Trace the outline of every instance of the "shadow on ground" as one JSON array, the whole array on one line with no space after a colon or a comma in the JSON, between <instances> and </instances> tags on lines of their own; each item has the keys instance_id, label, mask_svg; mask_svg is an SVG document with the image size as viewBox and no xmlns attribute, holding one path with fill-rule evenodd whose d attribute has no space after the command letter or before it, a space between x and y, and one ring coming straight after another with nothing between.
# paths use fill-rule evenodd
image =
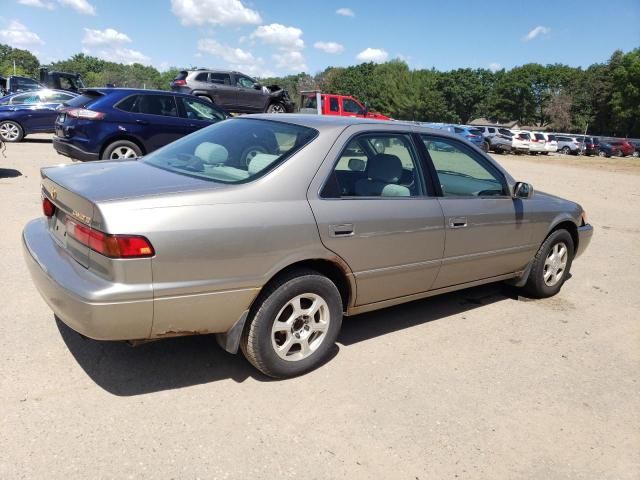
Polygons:
<instances>
[{"instance_id":1,"label":"shadow on ground","mask_svg":"<svg viewBox=\"0 0 640 480\"><path fill-rule=\"evenodd\" d=\"M42 144L47 143L51 144L52 142L52 137L50 138L35 138L27 136L21 141L24 143L40 143Z\"/></svg>"},{"instance_id":2,"label":"shadow on ground","mask_svg":"<svg viewBox=\"0 0 640 480\"><path fill-rule=\"evenodd\" d=\"M15 169L8 169L0 168L0 178L14 178L22 176L21 172Z\"/></svg>"},{"instance_id":3,"label":"shadow on ground","mask_svg":"<svg viewBox=\"0 0 640 480\"><path fill-rule=\"evenodd\" d=\"M240 383L250 377L259 381L271 381L246 362L242 354L231 355L219 348L213 335L172 338L133 347L124 342L104 342L91 340L81 336L56 318L57 325L63 339L75 359L91 379L103 389L117 396L131 396L230 379ZM514 291L500 283L461 291L357 316L345 318L338 342L346 347L389 333L465 312L486 305L514 297ZM340 346L336 345L328 362L339 353Z\"/></svg>"}]
</instances>

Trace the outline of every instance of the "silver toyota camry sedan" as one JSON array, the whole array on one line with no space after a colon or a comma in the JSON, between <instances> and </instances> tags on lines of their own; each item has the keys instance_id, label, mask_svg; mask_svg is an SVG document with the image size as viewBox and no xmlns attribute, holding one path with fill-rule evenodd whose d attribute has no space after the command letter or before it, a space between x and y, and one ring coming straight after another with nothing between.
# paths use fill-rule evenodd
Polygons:
<instances>
[{"instance_id":1,"label":"silver toyota camry sedan","mask_svg":"<svg viewBox=\"0 0 640 480\"><path fill-rule=\"evenodd\" d=\"M249 361L266 375L283 378L303 374L327 359L339 332L343 317L489 282L509 281L535 298L556 295L567 278L573 261L587 246L593 233L582 208L576 203L536 191L528 183L516 181L488 155L456 136L408 123L306 115L255 115L227 120L191 134L139 160L113 160L42 169L42 217L27 223L23 235L25 257L36 287L58 317L78 333L99 340L145 340L184 335L214 333L223 349L235 353L240 347Z\"/></svg>"}]
</instances>

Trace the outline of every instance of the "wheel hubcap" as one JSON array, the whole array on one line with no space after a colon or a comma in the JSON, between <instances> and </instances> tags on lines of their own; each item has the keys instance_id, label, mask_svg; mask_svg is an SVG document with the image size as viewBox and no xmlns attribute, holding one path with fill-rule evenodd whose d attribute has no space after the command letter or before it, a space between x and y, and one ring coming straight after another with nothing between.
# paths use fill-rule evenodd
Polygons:
<instances>
[{"instance_id":1,"label":"wheel hubcap","mask_svg":"<svg viewBox=\"0 0 640 480\"><path fill-rule=\"evenodd\" d=\"M271 334L272 346L279 357L287 361L298 361L306 358L315 352L323 342L326 336L330 321L329 309L325 300L317 294L307 293L295 297L285 304L278 314L273 324Z\"/></svg>"},{"instance_id":2,"label":"wheel hubcap","mask_svg":"<svg viewBox=\"0 0 640 480\"><path fill-rule=\"evenodd\" d=\"M280 105L274 105L272 108L272 113L284 113L284 108Z\"/></svg>"},{"instance_id":3,"label":"wheel hubcap","mask_svg":"<svg viewBox=\"0 0 640 480\"><path fill-rule=\"evenodd\" d=\"M124 146L120 147L117 147L111 154L109 158L112 159L135 158L137 158L137 155L135 151L129 147Z\"/></svg>"},{"instance_id":4,"label":"wheel hubcap","mask_svg":"<svg viewBox=\"0 0 640 480\"><path fill-rule=\"evenodd\" d=\"M10 141L17 139L19 135L19 130L17 126L9 123L4 124L0 125L0 136L4 139Z\"/></svg>"},{"instance_id":5,"label":"wheel hubcap","mask_svg":"<svg viewBox=\"0 0 640 480\"><path fill-rule=\"evenodd\" d=\"M545 261L544 268L543 278L546 285L551 287L556 285L563 278L566 268L568 257L568 250L566 244L563 242L559 242L552 247Z\"/></svg>"}]
</instances>

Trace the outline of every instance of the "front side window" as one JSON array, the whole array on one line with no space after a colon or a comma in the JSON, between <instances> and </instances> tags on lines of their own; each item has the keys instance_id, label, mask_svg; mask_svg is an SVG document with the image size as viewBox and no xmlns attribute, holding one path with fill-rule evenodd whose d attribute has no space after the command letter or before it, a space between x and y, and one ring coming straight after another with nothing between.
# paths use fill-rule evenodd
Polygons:
<instances>
[{"instance_id":1,"label":"front side window","mask_svg":"<svg viewBox=\"0 0 640 480\"><path fill-rule=\"evenodd\" d=\"M212 121L222 120L226 117L224 114L211 105L189 98L180 98L184 106L187 118L195 120Z\"/></svg>"},{"instance_id":2,"label":"front side window","mask_svg":"<svg viewBox=\"0 0 640 480\"><path fill-rule=\"evenodd\" d=\"M255 82L247 77L238 77L237 80L237 86L248 89L254 89L255 83Z\"/></svg>"},{"instance_id":3,"label":"front side window","mask_svg":"<svg viewBox=\"0 0 640 480\"><path fill-rule=\"evenodd\" d=\"M339 186L339 193L341 197L413 197L423 195L424 189L418 165L418 158L410 136L406 134L367 134L356 137L349 142L341 154L334 168L333 174Z\"/></svg>"},{"instance_id":4,"label":"front side window","mask_svg":"<svg viewBox=\"0 0 640 480\"><path fill-rule=\"evenodd\" d=\"M486 160L478 158L460 144L450 139L427 136L422 135L423 141L434 166L442 192L445 197L470 197L501 196L506 195L501 175L497 169L489 164Z\"/></svg>"},{"instance_id":5,"label":"front side window","mask_svg":"<svg viewBox=\"0 0 640 480\"><path fill-rule=\"evenodd\" d=\"M191 176L215 182L233 184L248 182L267 173L310 142L317 136L317 130L301 126L273 121L244 118L237 118L223 121L198 131L149 154L142 161L151 165L179 174Z\"/></svg>"},{"instance_id":6,"label":"front side window","mask_svg":"<svg viewBox=\"0 0 640 480\"><path fill-rule=\"evenodd\" d=\"M343 99L343 111L348 113L352 113L358 115L363 115L364 113L362 106L357 102L351 99Z\"/></svg>"},{"instance_id":7,"label":"front side window","mask_svg":"<svg viewBox=\"0 0 640 480\"><path fill-rule=\"evenodd\" d=\"M176 117L178 114L177 107L174 96L170 95L139 95L138 112L142 114Z\"/></svg>"}]
</instances>

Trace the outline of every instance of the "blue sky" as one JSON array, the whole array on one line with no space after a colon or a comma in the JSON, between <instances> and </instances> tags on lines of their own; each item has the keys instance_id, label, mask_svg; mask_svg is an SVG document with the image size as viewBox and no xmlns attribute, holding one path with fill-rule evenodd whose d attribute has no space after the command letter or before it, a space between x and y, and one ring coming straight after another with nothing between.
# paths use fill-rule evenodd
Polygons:
<instances>
[{"instance_id":1,"label":"blue sky","mask_svg":"<svg viewBox=\"0 0 640 480\"><path fill-rule=\"evenodd\" d=\"M200 66L237 69L256 76L280 75L305 71L314 74L329 66L346 66L368 61L402 58L413 68L435 68L445 70L461 67L509 68L531 62L556 63L580 66L606 61L615 49L629 50L640 46L640 0L525 2L491 0L486 2L413 0L348 0L342 1L272 0L0 0L0 42L34 51L44 64L82 51L103 58L127 63L138 61L158 68Z\"/></svg>"}]
</instances>

